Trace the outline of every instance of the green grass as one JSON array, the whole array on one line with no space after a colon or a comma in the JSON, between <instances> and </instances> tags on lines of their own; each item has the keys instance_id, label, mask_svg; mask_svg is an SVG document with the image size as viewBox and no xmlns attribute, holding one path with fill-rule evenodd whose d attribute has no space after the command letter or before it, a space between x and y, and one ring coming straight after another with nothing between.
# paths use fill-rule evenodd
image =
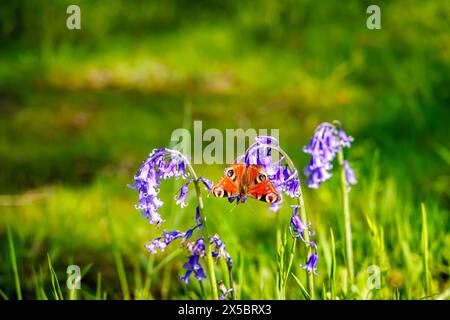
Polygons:
<instances>
[{"instance_id":1,"label":"green grass","mask_svg":"<svg viewBox=\"0 0 450 320\"><path fill-rule=\"evenodd\" d=\"M109 7L84 1L86 21L83 33L69 33L57 24L38 22L58 14L58 6L35 6L17 2L27 19L16 30L5 15L0 29L6 40L0 56L0 299L209 299L208 284L192 281L188 287L179 280L187 254L175 245L153 256L143 246L164 230L185 230L193 225L196 203L192 192L188 197L189 206L181 210L172 200L182 182L164 181L160 189L164 204L160 213L166 221L160 229L148 224L134 208L138 194L127 187L140 164L153 148L168 147L173 129L192 128L194 120L203 120L203 128L253 128L280 129L281 144L300 171L310 159L301 151L318 123L338 119L356 140L345 156L355 168L359 183L350 192L355 277L352 287L346 271L345 230L339 193L339 174L336 166L333 178L316 191L303 187L306 208L320 255L315 285L315 299L448 299L450 284L449 144L448 140L450 64L448 33L449 6L439 1L415 2L406 8L400 0L382 6L382 31L370 31L365 28L365 6L352 0L347 7L331 4L318 6L312 1L222 5L218 11L209 6L203 11L177 0L155 8L153 4L134 4L122 11L123 2L114 0ZM309 299L306 275L300 265L306 262L307 252L299 242L291 256L292 241L286 232L292 210L286 202L278 217L256 200L238 206L203 194L210 233L219 233L234 260L233 275L237 299ZM68 265L79 265L82 271L81 289L74 291L65 287ZM197 174L216 181L222 176L224 165L194 165ZM381 288L368 290L368 266L380 266ZM226 267L217 263L215 277L229 286Z\"/></svg>"},{"instance_id":2,"label":"green grass","mask_svg":"<svg viewBox=\"0 0 450 320\"><path fill-rule=\"evenodd\" d=\"M8 243L9 247L10 263L12 267L14 276L15 285L17 297L18 300L22 300L22 293L18 271L17 264L16 255L14 245L13 237L12 235L10 226L8 225L7 229ZM2 290L2 296L6 298L6 295L5 295Z\"/></svg>"},{"instance_id":3,"label":"green grass","mask_svg":"<svg viewBox=\"0 0 450 320\"><path fill-rule=\"evenodd\" d=\"M429 261L430 260L429 255L429 240L428 235L427 218L427 214L425 204L421 202L422 224L422 234L421 243L423 262L423 269L424 289L426 297L430 297L432 293L431 283L431 279Z\"/></svg>"},{"instance_id":4,"label":"green grass","mask_svg":"<svg viewBox=\"0 0 450 320\"><path fill-rule=\"evenodd\" d=\"M48 260L48 266L50 274L51 279L52 291L53 296L55 300L64 300L64 299L59 282L57 275L52 265L51 259L49 254L47 254Z\"/></svg>"}]
</instances>

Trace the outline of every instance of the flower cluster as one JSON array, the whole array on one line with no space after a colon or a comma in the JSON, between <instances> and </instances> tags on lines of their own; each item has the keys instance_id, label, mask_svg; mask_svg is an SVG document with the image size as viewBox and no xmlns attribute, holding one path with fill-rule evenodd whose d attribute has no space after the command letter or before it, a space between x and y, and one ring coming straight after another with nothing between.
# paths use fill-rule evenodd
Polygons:
<instances>
[{"instance_id":1,"label":"flower cluster","mask_svg":"<svg viewBox=\"0 0 450 320\"><path fill-rule=\"evenodd\" d=\"M317 246L314 241L306 241L303 234L307 231L309 236L313 236L314 232L310 231L310 224L306 224L302 221L300 216L298 214L300 207L299 205L294 205L291 219L290 224L290 230L293 237L301 239L307 246L313 248L313 252L310 256L306 264L302 267L309 272L316 273L318 258Z\"/></svg>"},{"instance_id":2,"label":"flower cluster","mask_svg":"<svg viewBox=\"0 0 450 320\"><path fill-rule=\"evenodd\" d=\"M309 144L303 148L304 152L311 155L311 160L304 170L305 175L309 177L306 182L308 187L316 189L333 175L329 172L333 167L332 162L342 147L350 148L353 138L345 133L340 125L338 128L329 123L326 122L319 125L316 129L313 136L310 140ZM346 181L348 187L357 183L356 178L354 173L349 164L345 161L344 166L347 178Z\"/></svg>"},{"instance_id":3,"label":"flower cluster","mask_svg":"<svg viewBox=\"0 0 450 320\"><path fill-rule=\"evenodd\" d=\"M194 240L191 240L195 230L200 231L202 226L199 207L197 207L196 214L196 221L195 226L185 232L181 232L177 230L169 231L170 232L163 231L162 236L154 239L144 246L153 254L156 254L158 248L161 252L172 242L177 239L181 239L181 246L187 250L190 255L187 262L182 266L187 272L179 278L188 285L189 279L192 273L197 280L201 280L206 278L204 270L199 260L206 255L205 244L204 238L201 236ZM232 266L233 261L227 251L224 243L217 234L209 238L209 245L213 245L212 256L214 258L224 258L229 266Z\"/></svg>"},{"instance_id":4,"label":"flower cluster","mask_svg":"<svg viewBox=\"0 0 450 320\"><path fill-rule=\"evenodd\" d=\"M157 210L163 206L163 201L158 197L160 184L162 180L166 180L170 178L177 178L187 179L189 175L186 169L187 165L187 161L186 157L177 151L165 148L154 149L147 159L143 162L138 171L134 177L134 185L129 185L129 187L138 190L139 194L139 204L135 206L137 210L142 210L143 214L151 224L159 225L164 222ZM179 195L175 199L177 204L181 206L182 208L186 206L185 200L188 193L188 186L194 179L190 179L181 187ZM197 179L202 181L207 189L211 188L211 183L208 179L202 178Z\"/></svg>"}]
</instances>

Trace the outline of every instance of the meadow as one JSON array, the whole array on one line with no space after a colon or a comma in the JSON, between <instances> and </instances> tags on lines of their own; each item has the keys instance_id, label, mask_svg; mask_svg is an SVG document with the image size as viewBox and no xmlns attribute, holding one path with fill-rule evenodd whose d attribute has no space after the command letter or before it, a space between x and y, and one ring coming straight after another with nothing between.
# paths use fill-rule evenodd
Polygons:
<instances>
[{"instance_id":1,"label":"meadow","mask_svg":"<svg viewBox=\"0 0 450 320\"><path fill-rule=\"evenodd\" d=\"M170 136L176 128L192 129L194 121L201 120L204 128L279 129L280 144L299 169L306 210L314 231L319 257L314 292L317 299L450 299L450 145L449 141L450 69L450 5L443 1L380 2L382 13L382 30L367 30L365 1L347 1L345 6L331 0L320 4L310 0L233 2L213 0L194 2L176 0L160 2L129 1L78 1L82 14L82 30L68 30L65 26L67 0L43 4L33 1L17 1L0 9L0 299L208 299L207 281L184 284L179 279L187 254L174 243L162 253L150 254L143 246L166 230L191 228L196 206L194 192L188 194L186 209L178 207L173 199L183 182L172 180L163 181L160 195L165 205L159 210L165 220L160 229L146 221L134 207L138 200L137 191L128 187L142 162L154 148L171 147ZM288 226L292 211L287 202L276 215L262 202L251 200L239 205L204 194L204 206L210 232L219 233L234 261L233 274L237 299L278 299L277 279L278 269L277 224L281 224L281 236ZM344 225L337 167L332 170L334 176L317 190L306 188L303 170L310 158L302 150L320 123L337 119L355 140L345 156L353 165L359 182L350 191L355 272L355 283L350 284L346 270ZM298 245L286 286L285 299L305 299L306 273L299 264L305 264L306 250ZM222 177L225 164L193 164L197 174L216 182ZM69 290L66 285L68 265L79 265L82 273L81 290ZM380 267L380 287L369 287L370 266ZM225 264L216 263L216 279L228 282Z\"/></svg>"}]
</instances>

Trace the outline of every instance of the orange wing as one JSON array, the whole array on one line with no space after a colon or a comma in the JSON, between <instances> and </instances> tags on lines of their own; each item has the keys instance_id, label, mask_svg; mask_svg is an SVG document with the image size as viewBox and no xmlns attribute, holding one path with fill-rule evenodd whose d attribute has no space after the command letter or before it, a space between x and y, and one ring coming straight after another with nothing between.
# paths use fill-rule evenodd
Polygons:
<instances>
[{"instance_id":1,"label":"orange wing","mask_svg":"<svg viewBox=\"0 0 450 320\"><path fill-rule=\"evenodd\" d=\"M216 197L234 197L240 195L241 191L241 184L245 171L245 163L239 163L232 166L224 170L224 176L211 190L212 194Z\"/></svg>"},{"instance_id":2,"label":"orange wing","mask_svg":"<svg viewBox=\"0 0 450 320\"><path fill-rule=\"evenodd\" d=\"M258 200L267 202L273 204L279 202L281 198L278 192L269 179L267 174L262 170L261 166L254 165L250 165L247 169L245 174L244 183L248 191L247 192L250 196Z\"/></svg>"}]
</instances>

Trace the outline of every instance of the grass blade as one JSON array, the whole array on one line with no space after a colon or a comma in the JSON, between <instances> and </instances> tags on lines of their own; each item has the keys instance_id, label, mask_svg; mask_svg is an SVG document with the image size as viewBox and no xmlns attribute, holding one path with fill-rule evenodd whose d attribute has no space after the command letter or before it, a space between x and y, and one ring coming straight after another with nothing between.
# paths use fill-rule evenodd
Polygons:
<instances>
[{"instance_id":1,"label":"grass blade","mask_svg":"<svg viewBox=\"0 0 450 320\"><path fill-rule=\"evenodd\" d=\"M0 296L1 296L3 300L9 300L9 299L3 291L3 290L0 289Z\"/></svg>"},{"instance_id":2,"label":"grass blade","mask_svg":"<svg viewBox=\"0 0 450 320\"><path fill-rule=\"evenodd\" d=\"M114 250L113 254L116 266L120 284L122 291L124 300L129 300L130 298L129 289L124 266L122 257L118 250Z\"/></svg>"},{"instance_id":3,"label":"grass blade","mask_svg":"<svg viewBox=\"0 0 450 320\"><path fill-rule=\"evenodd\" d=\"M335 283L336 263L336 258L335 241L334 234L332 228L330 228L331 242L331 249L332 255L329 281L330 297L331 301L336 299L336 294L335 287L336 289Z\"/></svg>"},{"instance_id":4,"label":"grass blade","mask_svg":"<svg viewBox=\"0 0 450 320\"><path fill-rule=\"evenodd\" d=\"M174 259L178 256L183 252L181 249L176 249L176 250L172 252L163 258L151 271L152 273L156 273L160 270L168 263Z\"/></svg>"},{"instance_id":5,"label":"grass blade","mask_svg":"<svg viewBox=\"0 0 450 320\"><path fill-rule=\"evenodd\" d=\"M308 292L302 284L300 280L296 277L294 273L292 273L292 275L295 280L299 286L303 295L304 296L306 300L311 300L311 296L310 295Z\"/></svg>"},{"instance_id":6,"label":"grass blade","mask_svg":"<svg viewBox=\"0 0 450 320\"><path fill-rule=\"evenodd\" d=\"M22 300L22 295L20 281L19 277L18 272L16 257L14 244L11 229L9 224L8 223L7 229L7 233L8 241L10 256L11 265L13 269L15 285L16 289L17 297L18 300Z\"/></svg>"},{"instance_id":7,"label":"grass blade","mask_svg":"<svg viewBox=\"0 0 450 320\"><path fill-rule=\"evenodd\" d=\"M104 212L107 221L108 227L111 237L111 245L113 253L113 256L115 263L124 300L129 300L130 296L128 284L124 266L122 257L119 251L116 240L115 235L113 228L111 219L109 213L109 209L107 204L105 204Z\"/></svg>"},{"instance_id":8,"label":"grass blade","mask_svg":"<svg viewBox=\"0 0 450 320\"><path fill-rule=\"evenodd\" d=\"M56 273L52 265L51 259L49 254L47 252L49 270L50 272L52 287L52 291L54 296L56 300L64 300Z\"/></svg>"},{"instance_id":9,"label":"grass blade","mask_svg":"<svg viewBox=\"0 0 450 320\"><path fill-rule=\"evenodd\" d=\"M101 293L101 285L102 287L101 278L101 273L99 272L98 271L97 278L96 294L95 299L98 300L102 300Z\"/></svg>"},{"instance_id":10,"label":"grass blade","mask_svg":"<svg viewBox=\"0 0 450 320\"><path fill-rule=\"evenodd\" d=\"M427 214L426 209L424 203L421 203L422 219L422 234L421 241L423 257L423 263L424 281L425 295L430 297L431 293L431 278L429 266L429 244L428 237L427 218Z\"/></svg>"}]
</instances>

